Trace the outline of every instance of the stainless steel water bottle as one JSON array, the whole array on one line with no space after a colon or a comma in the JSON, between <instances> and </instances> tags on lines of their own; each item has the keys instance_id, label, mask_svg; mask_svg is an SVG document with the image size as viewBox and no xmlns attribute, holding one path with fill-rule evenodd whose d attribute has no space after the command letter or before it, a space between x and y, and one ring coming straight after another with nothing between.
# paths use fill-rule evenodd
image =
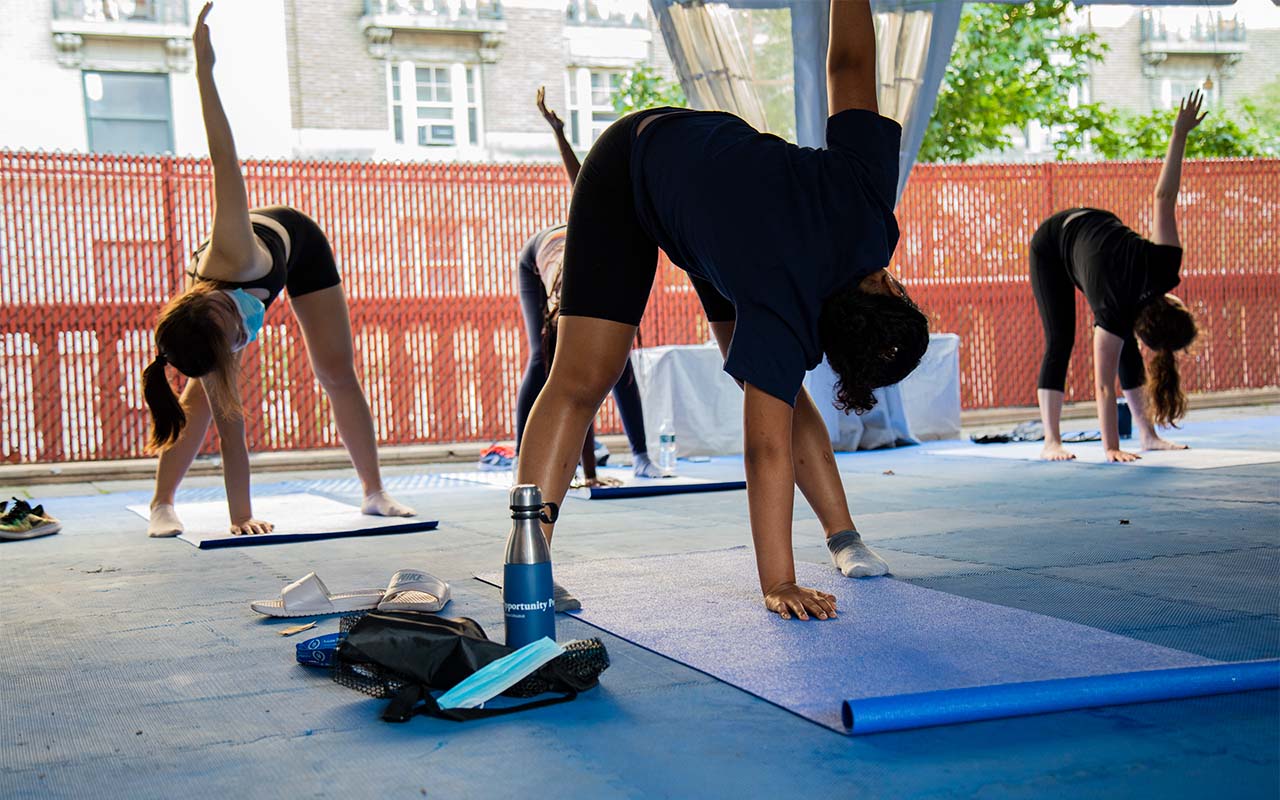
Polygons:
<instances>
[{"instance_id":1,"label":"stainless steel water bottle","mask_svg":"<svg viewBox=\"0 0 1280 800\"><path fill-rule=\"evenodd\" d=\"M554 522L559 509L554 503L543 503L539 486L521 483L510 490L510 504L512 528L507 545L504 570L503 598L507 647L520 648L543 637L555 638L555 615L552 571L548 545L541 528L541 521Z\"/></svg>"}]
</instances>

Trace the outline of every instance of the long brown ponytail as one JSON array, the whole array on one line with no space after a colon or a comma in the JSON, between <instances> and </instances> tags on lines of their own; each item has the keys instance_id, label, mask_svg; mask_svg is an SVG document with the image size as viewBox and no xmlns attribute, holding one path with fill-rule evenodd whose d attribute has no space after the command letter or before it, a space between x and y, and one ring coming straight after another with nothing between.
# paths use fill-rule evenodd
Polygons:
<instances>
[{"instance_id":1,"label":"long brown ponytail","mask_svg":"<svg viewBox=\"0 0 1280 800\"><path fill-rule=\"evenodd\" d=\"M238 418L242 413L238 387L238 361L228 340L227 328L237 322L234 309L219 295L217 286L201 282L186 292L172 299L161 311L155 330L155 342L159 353L143 373L144 397L153 419L149 447L163 449L171 445L179 438L187 422L185 411L168 382L164 366L170 365L190 379L201 379L214 413L218 418Z\"/></svg>"},{"instance_id":2,"label":"long brown ponytail","mask_svg":"<svg viewBox=\"0 0 1280 800\"><path fill-rule=\"evenodd\" d=\"M157 354L156 358L145 368L142 378L145 401L150 411L152 422L152 428L148 443L149 449L162 450L173 444L178 438L186 423L186 415L168 380L165 368L168 362L162 354Z\"/></svg>"},{"instance_id":3,"label":"long brown ponytail","mask_svg":"<svg viewBox=\"0 0 1280 800\"><path fill-rule=\"evenodd\" d=\"M1187 398L1181 387L1177 361L1173 351L1167 350L1156 350L1149 361L1146 389L1151 405L1151 418L1153 423L1162 426L1173 426L1185 415L1187 408Z\"/></svg>"},{"instance_id":4,"label":"long brown ponytail","mask_svg":"<svg viewBox=\"0 0 1280 800\"><path fill-rule=\"evenodd\" d=\"M1135 322L1135 333L1154 352L1148 363L1146 390L1150 401L1152 422L1161 426L1174 426L1187 412L1187 398L1181 386L1181 381L1175 353L1188 347L1197 336L1198 329L1191 313L1184 305L1165 296L1157 299L1143 307Z\"/></svg>"}]
</instances>

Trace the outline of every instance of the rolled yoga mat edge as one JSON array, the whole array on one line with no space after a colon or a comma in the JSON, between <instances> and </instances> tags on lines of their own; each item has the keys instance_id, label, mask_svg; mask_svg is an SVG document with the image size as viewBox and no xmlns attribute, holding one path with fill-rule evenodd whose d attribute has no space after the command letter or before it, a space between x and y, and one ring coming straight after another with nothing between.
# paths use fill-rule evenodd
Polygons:
<instances>
[{"instance_id":1,"label":"rolled yoga mat edge","mask_svg":"<svg viewBox=\"0 0 1280 800\"><path fill-rule=\"evenodd\" d=\"M652 484L612 487L591 487L589 496L585 499L598 500L650 497L692 493L744 490L746 486L745 480L699 483L686 483L664 484L659 479Z\"/></svg>"},{"instance_id":2,"label":"rolled yoga mat edge","mask_svg":"<svg viewBox=\"0 0 1280 800\"><path fill-rule=\"evenodd\" d=\"M848 732L857 735L1125 704L1164 701L1280 687L1280 659L1206 665L963 688L843 701L842 718Z\"/></svg>"}]
</instances>

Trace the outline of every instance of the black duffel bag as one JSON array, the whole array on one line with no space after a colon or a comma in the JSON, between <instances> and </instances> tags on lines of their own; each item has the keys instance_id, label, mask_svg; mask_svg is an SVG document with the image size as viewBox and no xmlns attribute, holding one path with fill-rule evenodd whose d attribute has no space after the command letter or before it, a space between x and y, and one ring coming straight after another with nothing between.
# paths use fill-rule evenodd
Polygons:
<instances>
[{"instance_id":1,"label":"black duffel bag","mask_svg":"<svg viewBox=\"0 0 1280 800\"><path fill-rule=\"evenodd\" d=\"M470 618L447 618L419 611L372 612L344 618L340 626L345 638L337 646L333 681L379 698L392 698L381 718L390 722L405 722L419 713L460 722L484 718L571 701L581 692L594 687L609 664L607 652L599 639L577 640L564 645L566 651L502 693L508 697L526 698L549 693L553 696L497 708L441 709L431 693L447 691L486 665L515 651L489 639L480 625Z\"/></svg>"}]
</instances>

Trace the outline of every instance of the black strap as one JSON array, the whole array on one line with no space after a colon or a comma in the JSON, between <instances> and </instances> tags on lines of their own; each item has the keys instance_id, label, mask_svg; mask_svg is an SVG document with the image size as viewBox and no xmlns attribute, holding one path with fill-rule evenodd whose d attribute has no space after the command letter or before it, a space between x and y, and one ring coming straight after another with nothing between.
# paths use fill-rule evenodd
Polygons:
<instances>
[{"instance_id":1,"label":"black strap","mask_svg":"<svg viewBox=\"0 0 1280 800\"><path fill-rule=\"evenodd\" d=\"M420 714L458 722L489 718L553 705L574 700L578 693L574 691L502 708L442 709L430 692L420 685L409 685L400 691L383 712L382 719L388 722L405 722Z\"/></svg>"}]
</instances>

